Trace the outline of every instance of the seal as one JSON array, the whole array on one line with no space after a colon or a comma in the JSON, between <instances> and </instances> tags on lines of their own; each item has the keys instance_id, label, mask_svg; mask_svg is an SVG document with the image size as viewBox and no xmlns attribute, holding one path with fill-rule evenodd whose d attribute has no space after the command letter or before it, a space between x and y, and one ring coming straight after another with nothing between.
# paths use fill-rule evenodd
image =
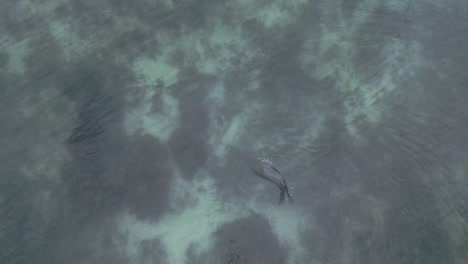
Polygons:
<instances>
[{"instance_id":1,"label":"seal","mask_svg":"<svg viewBox=\"0 0 468 264\"><path fill-rule=\"evenodd\" d=\"M292 196L290 195L288 186L282 174L274 165L270 160L263 158L258 157L256 158L251 158L246 161L251 171L256 175L277 185L280 190L280 196L279 203L282 204L286 195L289 202L293 202Z\"/></svg>"}]
</instances>

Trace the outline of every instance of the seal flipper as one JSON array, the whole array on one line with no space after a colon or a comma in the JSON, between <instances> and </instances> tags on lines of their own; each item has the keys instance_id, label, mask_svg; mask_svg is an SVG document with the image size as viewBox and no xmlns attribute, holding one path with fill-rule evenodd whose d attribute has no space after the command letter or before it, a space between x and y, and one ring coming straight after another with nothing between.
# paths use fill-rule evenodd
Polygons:
<instances>
[{"instance_id":1,"label":"seal flipper","mask_svg":"<svg viewBox=\"0 0 468 264\"><path fill-rule=\"evenodd\" d=\"M287 196L288 201L289 203L293 203L294 201L292 197L289 192L289 189L285 180L283 178L284 188L286 189L281 191L284 192L285 192ZM283 201L284 199L284 193L283 195Z\"/></svg>"},{"instance_id":2,"label":"seal flipper","mask_svg":"<svg viewBox=\"0 0 468 264\"><path fill-rule=\"evenodd\" d=\"M285 191L283 190L281 190L280 195L279 204L282 204L284 201L285 195ZM289 193L288 195L288 201L289 199Z\"/></svg>"}]
</instances>

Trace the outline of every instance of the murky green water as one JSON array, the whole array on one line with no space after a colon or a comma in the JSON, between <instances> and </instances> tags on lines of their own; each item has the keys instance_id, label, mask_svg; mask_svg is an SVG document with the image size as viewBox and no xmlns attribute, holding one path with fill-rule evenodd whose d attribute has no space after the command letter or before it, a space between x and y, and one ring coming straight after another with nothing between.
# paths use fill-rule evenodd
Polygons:
<instances>
[{"instance_id":1,"label":"murky green water","mask_svg":"<svg viewBox=\"0 0 468 264\"><path fill-rule=\"evenodd\" d=\"M276 0L272 1L118 0L76 0L40 1L23 0L0 3L0 263L71 264L99 263L216 264L226 263L355 264L465 264L468 260L468 79L466 71L468 64L468 4L463 1L406 1L386 0L336 1ZM275 185L254 175L245 162L246 158L258 156L272 160L289 187L295 203L277 204L280 192Z\"/></svg>"}]
</instances>

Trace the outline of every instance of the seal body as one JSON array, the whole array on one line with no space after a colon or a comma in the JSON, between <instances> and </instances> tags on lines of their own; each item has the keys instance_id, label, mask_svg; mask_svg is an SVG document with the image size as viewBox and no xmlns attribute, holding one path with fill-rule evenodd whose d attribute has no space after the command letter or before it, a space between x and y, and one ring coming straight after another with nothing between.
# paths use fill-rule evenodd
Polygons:
<instances>
[{"instance_id":1,"label":"seal body","mask_svg":"<svg viewBox=\"0 0 468 264\"><path fill-rule=\"evenodd\" d=\"M286 181L281 173L274 165L270 160L262 158L255 158L247 160L247 163L252 172L256 175L277 185L280 190L280 201L279 199L280 204L284 202L285 195L290 203L293 201L288 188Z\"/></svg>"}]
</instances>

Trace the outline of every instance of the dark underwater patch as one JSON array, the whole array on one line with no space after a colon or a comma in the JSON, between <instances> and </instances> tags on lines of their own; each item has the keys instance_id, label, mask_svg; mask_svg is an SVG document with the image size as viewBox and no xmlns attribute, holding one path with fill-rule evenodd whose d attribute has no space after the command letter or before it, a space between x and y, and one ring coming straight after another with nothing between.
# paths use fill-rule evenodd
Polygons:
<instances>
[{"instance_id":1,"label":"dark underwater patch","mask_svg":"<svg viewBox=\"0 0 468 264\"><path fill-rule=\"evenodd\" d=\"M466 72L468 57L468 42L467 25L465 15L468 11L468 3L463 1L455 1L447 5L442 5L430 4L418 6L419 12L415 15L414 19L417 23L418 29L414 34L422 45L422 57L426 58L432 62L437 75L443 80L443 87L460 87L464 90L468 83Z\"/></svg>"},{"instance_id":2,"label":"dark underwater patch","mask_svg":"<svg viewBox=\"0 0 468 264\"><path fill-rule=\"evenodd\" d=\"M199 264L205 264L224 263L228 264L255 263L272 263L279 264L286 263L288 252L280 246L278 240L271 230L271 226L266 219L259 215L253 215L248 217L236 220L225 224L217 229L215 233L216 239L214 247L211 251L197 256L191 249L189 252L190 263Z\"/></svg>"},{"instance_id":3,"label":"dark underwater patch","mask_svg":"<svg viewBox=\"0 0 468 264\"><path fill-rule=\"evenodd\" d=\"M168 144L171 150L172 155L174 159L180 167L184 177L193 178L198 170L202 168L209 156L208 136L208 129L210 123L206 97L213 83L204 77L197 76L200 79L191 79L196 84L188 85L183 84L176 88L177 90L176 95L179 100L180 118L178 128L172 134Z\"/></svg>"},{"instance_id":4,"label":"dark underwater patch","mask_svg":"<svg viewBox=\"0 0 468 264\"><path fill-rule=\"evenodd\" d=\"M169 197L170 185L172 178L172 169L170 165L169 153L167 147L163 145L155 138L149 135L143 135L132 140L131 145L131 152L127 155L131 155L132 161L130 173L125 179L122 185L122 194L125 198L125 205L139 218L145 220L156 220L169 208Z\"/></svg>"},{"instance_id":5,"label":"dark underwater patch","mask_svg":"<svg viewBox=\"0 0 468 264\"><path fill-rule=\"evenodd\" d=\"M30 37L30 35L40 29L39 27L44 24L45 24L46 20L44 18L35 16L25 11L25 9L19 7L20 5L16 2L6 2L2 4L0 11L0 33L7 35L11 38L16 41L20 41Z\"/></svg>"},{"instance_id":6,"label":"dark underwater patch","mask_svg":"<svg viewBox=\"0 0 468 264\"><path fill-rule=\"evenodd\" d=\"M113 222L108 219L101 219L101 220L82 225L69 226L65 229L61 230L61 237L54 249L56 259L58 263L87 263L92 264L111 263L120 264L131 263L125 254L124 246L126 241L124 236L120 235Z\"/></svg>"},{"instance_id":7,"label":"dark underwater patch","mask_svg":"<svg viewBox=\"0 0 468 264\"><path fill-rule=\"evenodd\" d=\"M348 0L346 1L342 1L341 7L343 13L346 18L352 18L353 15L360 3L362 3L362 1L358 0Z\"/></svg>"},{"instance_id":8,"label":"dark underwater patch","mask_svg":"<svg viewBox=\"0 0 468 264\"><path fill-rule=\"evenodd\" d=\"M77 206L76 210L85 215L88 213L105 215L118 207L122 199L117 186L111 185L112 177L122 177L126 172L125 161L115 159L115 166L122 166L114 171L110 171L108 165L103 161L107 156L124 157L127 145L122 128L122 110L124 106L122 102L122 94L118 94L120 86L116 86L111 90L112 72L105 69L110 65L104 65L97 67L90 60L90 66L78 63L65 69L56 84L62 91L77 107L78 123L71 133L66 143L73 160L64 171L65 182L68 186L72 202ZM111 175L119 171L117 175Z\"/></svg>"},{"instance_id":9,"label":"dark underwater patch","mask_svg":"<svg viewBox=\"0 0 468 264\"><path fill-rule=\"evenodd\" d=\"M128 208L142 218L159 216L167 202L167 181L157 182L162 179L169 179L171 174L165 166L157 167L163 164L167 165L167 152L157 140L148 136L144 136L133 139L126 135L123 125L123 115L126 104L124 99L130 88L134 86L134 77L132 72L123 66L106 59L109 53L102 54L98 49L95 55L86 58L85 62L78 62L63 69L56 84L67 98L74 103L77 109L78 124L71 133L66 143L73 160L64 168L65 182L69 191L70 201L73 207L78 213L76 218L85 221L110 216L124 208Z\"/></svg>"},{"instance_id":10,"label":"dark underwater patch","mask_svg":"<svg viewBox=\"0 0 468 264\"><path fill-rule=\"evenodd\" d=\"M0 103L5 111L0 113L0 123L4 124L0 132L0 154L1 158L0 175L0 263L7 263L17 264L25 263L52 264L56 263L54 253L55 243L58 236L57 227L61 222L60 215L67 210L61 207L64 196L60 186L54 182L50 182L47 178L47 170L32 172L32 177L27 177L22 170L25 166L35 165L32 152L38 146L37 139L43 139L44 131L51 131L46 128L39 121L24 117L18 109L19 104L23 102L25 93L34 93L36 88L23 76L1 72L0 77L4 82L0 98ZM45 203L44 195L52 197ZM57 135L48 135L53 139Z\"/></svg>"},{"instance_id":11,"label":"dark underwater patch","mask_svg":"<svg viewBox=\"0 0 468 264\"><path fill-rule=\"evenodd\" d=\"M414 30L411 18L413 10L410 8L403 11L397 11L389 9L382 5L374 10L370 17L357 31L354 35L356 51L353 55L353 64L360 73L365 75L365 79L370 78L376 78L381 75L382 65L386 54L383 54L384 48L389 42L395 39L403 41L407 41L411 40L411 34Z\"/></svg>"},{"instance_id":12,"label":"dark underwater patch","mask_svg":"<svg viewBox=\"0 0 468 264\"><path fill-rule=\"evenodd\" d=\"M0 52L0 68L3 72L4 71L6 70L6 66L8 65L10 57L8 53L4 52Z\"/></svg>"},{"instance_id":13,"label":"dark underwater patch","mask_svg":"<svg viewBox=\"0 0 468 264\"><path fill-rule=\"evenodd\" d=\"M162 264L169 263L167 260L167 256L161 243L158 239L154 239L150 240L145 240L140 243L139 250L140 259L139 257L139 263L155 263Z\"/></svg>"},{"instance_id":14,"label":"dark underwater patch","mask_svg":"<svg viewBox=\"0 0 468 264\"><path fill-rule=\"evenodd\" d=\"M34 38L28 46L31 49L23 60L25 65L25 77L29 79L28 84L32 89L34 91L40 91L48 86L54 86L56 82L60 77L66 64L63 55L63 49L55 40L49 32L45 32L36 38Z\"/></svg>"},{"instance_id":15,"label":"dark underwater patch","mask_svg":"<svg viewBox=\"0 0 468 264\"><path fill-rule=\"evenodd\" d=\"M207 26L207 21L209 17L215 15L215 13L211 14L209 13L216 10L212 7L218 5L212 1L202 0L198 1L193 1L180 7L173 11L173 16L167 20L173 22L171 23L176 23L180 26L186 26L193 30L201 30Z\"/></svg>"},{"instance_id":16,"label":"dark underwater patch","mask_svg":"<svg viewBox=\"0 0 468 264\"><path fill-rule=\"evenodd\" d=\"M145 56L150 57L154 56L160 48L160 44L159 44L156 36L151 29L139 28L135 28L137 29L128 30L124 32L116 34L116 36L110 44L109 50L114 54L118 54L127 57L131 61L135 60L136 58Z\"/></svg>"},{"instance_id":17,"label":"dark underwater patch","mask_svg":"<svg viewBox=\"0 0 468 264\"><path fill-rule=\"evenodd\" d=\"M67 172L69 184L70 193L79 208L86 208L84 211L101 217L120 210L125 207L129 209L140 218L154 220L166 209L168 201L167 195L172 172L169 166L168 150L156 139L148 135L138 136L132 139L126 136L122 126L120 114L118 112L119 106L113 104L113 97L102 96L96 103L92 102L84 103L80 116L83 123L76 127L68 142L71 152L75 159L71 165L71 171Z\"/></svg>"},{"instance_id":18,"label":"dark underwater patch","mask_svg":"<svg viewBox=\"0 0 468 264\"><path fill-rule=\"evenodd\" d=\"M119 16L123 16L132 17L138 20L143 24L150 26L158 26L171 11L161 2L152 2L142 1L137 3L131 2L124 0L118 0L114 1L109 1L108 5L115 14Z\"/></svg>"},{"instance_id":19,"label":"dark underwater patch","mask_svg":"<svg viewBox=\"0 0 468 264\"><path fill-rule=\"evenodd\" d=\"M33 196L35 189L32 184L21 175L9 173L7 175L3 169L1 171L3 176L0 179L0 246L3 250L0 250L0 260L4 263L10 263L14 264L27 263L34 259L36 263L44 264L51 260L50 241L51 237L47 235L51 227L45 222L40 213L35 210L33 204Z\"/></svg>"},{"instance_id":20,"label":"dark underwater patch","mask_svg":"<svg viewBox=\"0 0 468 264\"><path fill-rule=\"evenodd\" d=\"M112 30L115 24L114 19L108 10L108 8L105 1L91 1L87 0L81 1L75 0L71 0L59 5L54 11L56 21L57 20L66 20L72 26L74 33L84 39L88 39L98 31L105 32L105 30L110 31ZM102 41L107 41L103 36L99 36Z\"/></svg>"},{"instance_id":21,"label":"dark underwater patch","mask_svg":"<svg viewBox=\"0 0 468 264\"><path fill-rule=\"evenodd\" d=\"M453 152L460 154L465 145L461 139L461 133L466 130L466 126L452 120L460 120L458 113L462 104L451 95L443 94L424 86L424 96L418 96L401 93L392 94L386 97L386 104L393 106L384 115L382 122L365 128L358 124L361 140L355 140L347 134L344 124L338 121L325 123L323 132L319 136L315 149L318 157L313 165L315 173L313 180L320 188L312 206L316 214L317 226L314 231L303 236L304 243L313 256L326 263L342 263L341 255L335 252L342 252L351 247L350 258L353 263L438 263L455 261L454 251L451 247L453 238L446 232L447 218L458 212L455 206L461 199L460 193L451 183L455 182L452 167L458 160L445 157ZM380 208L366 207L364 201L370 198L376 203L372 206L383 206Z\"/></svg>"}]
</instances>

